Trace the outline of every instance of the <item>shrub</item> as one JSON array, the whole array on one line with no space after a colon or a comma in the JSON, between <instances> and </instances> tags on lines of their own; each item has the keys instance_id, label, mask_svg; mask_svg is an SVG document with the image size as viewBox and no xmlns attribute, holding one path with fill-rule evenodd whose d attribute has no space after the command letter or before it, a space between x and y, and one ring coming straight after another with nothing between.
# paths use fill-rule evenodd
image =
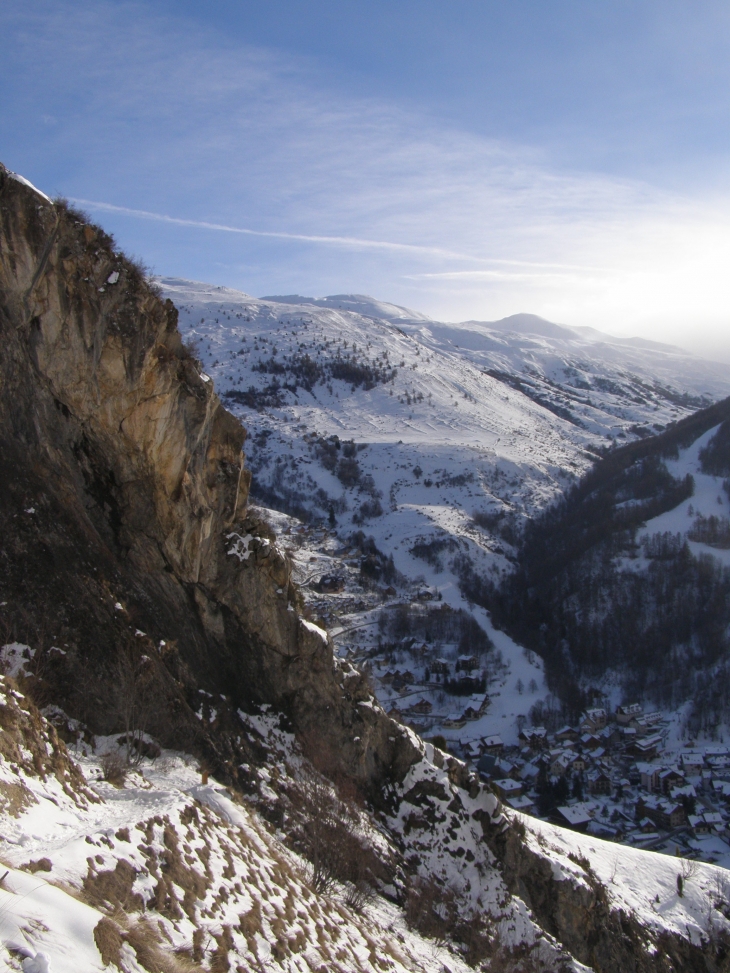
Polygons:
<instances>
[{"instance_id":1,"label":"shrub","mask_svg":"<svg viewBox=\"0 0 730 973\"><path fill-rule=\"evenodd\" d=\"M103 754L100 761L102 776L103 779L117 787L123 786L128 770L128 765L124 755L119 750L112 750Z\"/></svg>"}]
</instances>

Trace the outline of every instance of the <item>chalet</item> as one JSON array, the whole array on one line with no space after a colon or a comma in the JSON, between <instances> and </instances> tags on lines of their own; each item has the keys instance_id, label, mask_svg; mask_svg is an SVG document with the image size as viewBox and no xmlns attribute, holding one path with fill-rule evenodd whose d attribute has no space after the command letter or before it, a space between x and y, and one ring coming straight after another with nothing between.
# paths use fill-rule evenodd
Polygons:
<instances>
[{"instance_id":1,"label":"chalet","mask_svg":"<svg viewBox=\"0 0 730 973\"><path fill-rule=\"evenodd\" d=\"M530 814L534 813L534 801L526 795L522 795L517 797L510 797L506 799L505 803L515 810Z\"/></svg>"},{"instance_id":2,"label":"chalet","mask_svg":"<svg viewBox=\"0 0 730 973\"><path fill-rule=\"evenodd\" d=\"M509 761L500 759L494 755L488 755L486 754L479 758L476 768L479 774L486 779L497 779L510 777L517 779L519 775L517 767Z\"/></svg>"},{"instance_id":3,"label":"chalet","mask_svg":"<svg viewBox=\"0 0 730 973\"><path fill-rule=\"evenodd\" d=\"M397 722L401 722L402 718L402 712L398 706L394 704L390 708L387 712L387 715L392 719L396 720Z\"/></svg>"},{"instance_id":4,"label":"chalet","mask_svg":"<svg viewBox=\"0 0 730 973\"><path fill-rule=\"evenodd\" d=\"M704 768L704 758L702 754L696 751L685 751L680 754L680 763L685 774L689 776L699 776Z\"/></svg>"},{"instance_id":5,"label":"chalet","mask_svg":"<svg viewBox=\"0 0 730 973\"><path fill-rule=\"evenodd\" d=\"M626 725L630 724L632 720L637 718L643 715L643 707L638 702L626 705L616 707L616 722L622 725Z\"/></svg>"},{"instance_id":6,"label":"chalet","mask_svg":"<svg viewBox=\"0 0 730 973\"><path fill-rule=\"evenodd\" d=\"M636 807L638 818L648 817L657 826L665 830L671 830L680 826L685 823L686 819L684 808L680 805L667 800L650 797L648 798L640 798Z\"/></svg>"},{"instance_id":7,"label":"chalet","mask_svg":"<svg viewBox=\"0 0 730 973\"><path fill-rule=\"evenodd\" d=\"M662 749L662 742L661 737L656 735L642 739L634 739L626 748L626 753L636 756L645 761L655 758Z\"/></svg>"},{"instance_id":8,"label":"chalet","mask_svg":"<svg viewBox=\"0 0 730 973\"><path fill-rule=\"evenodd\" d=\"M464 728L466 721L460 712L455 712L447 715L443 721L443 726L446 728Z\"/></svg>"},{"instance_id":9,"label":"chalet","mask_svg":"<svg viewBox=\"0 0 730 973\"><path fill-rule=\"evenodd\" d=\"M721 780L714 780L712 783L712 787L717 797L720 797L726 801L730 801L730 782Z\"/></svg>"},{"instance_id":10,"label":"chalet","mask_svg":"<svg viewBox=\"0 0 730 973\"><path fill-rule=\"evenodd\" d=\"M333 575L323 575L313 586L314 590L320 593L338 593L343 591L345 587L345 579L339 576Z\"/></svg>"},{"instance_id":11,"label":"chalet","mask_svg":"<svg viewBox=\"0 0 730 973\"><path fill-rule=\"evenodd\" d=\"M592 794L610 795L612 788L612 781L609 775L604 770L596 770L591 772L587 775L588 791Z\"/></svg>"},{"instance_id":12,"label":"chalet","mask_svg":"<svg viewBox=\"0 0 730 973\"><path fill-rule=\"evenodd\" d=\"M592 820L595 813L596 804L590 802L582 802L571 805L558 807L555 814L558 823L577 831L585 831Z\"/></svg>"},{"instance_id":13,"label":"chalet","mask_svg":"<svg viewBox=\"0 0 730 973\"><path fill-rule=\"evenodd\" d=\"M535 764L527 762L519 770L518 775L525 783L528 788L535 784L539 776L540 770Z\"/></svg>"},{"instance_id":14,"label":"chalet","mask_svg":"<svg viewBox=\"0 0 730 973\"><path fill-rule=\"evenodd\" d=\"M685 798L692 798L696 799L697 795L694 786L691 784L686 784L683 786L673 788L670 793L671 800L675 802L681 802Z\"/></svg>"},{"instance_id":15,"label":"chalet","mask_svg":"<svg viewBox=\"0 0 730 973\"><path fill-rule=\"evenodd\" d=\"M485 779L489 779L495 776L495 768L497 768L499 762L497 756L492 754L485 754L477 761L477 770L481 777Z\"/></svg>"},{"instance_id":16,"label":"chalet","mask_svg":"<svg viewBox=\"0 0 730 973\"><path fill-rule=\"evenodd\" d=\"M438 658L431 663L429 667L431 674L448 676L450 672L450 664L446 659Z\"/></svg>"},{"instance_id":17,"label":"chalet","mask_svg":"<svg viewBox=\"0 0 730 973\"><path fill-rule=\"evenodd\" d=\"M466 719L479 719L486 711L489 704L489 696L485 694L475 694L470 697L464 710L463 714Z\"/></svg>"},{"instance_id":18,"label":"chalet","mask_svg":"<svg viewBox=\"0 0 730 973\"><path fill-rule=\"evenodd\" d=\"M560 742L571 741L577 741L579 736L578 731L571 727L566 725L560 729L555 734L555 739Z\"/></svg>"},{"instance_id":19,"label":"chalet","mask_svg":"<svg viewBox=\"0 0 730 973\"><path fill-rule=\"evenodd\" d=\"M432 712L433 706L430 700L423 697L419 697L408 707L408 712L412 714L424 715L428 715Z\"/></svg>"},{"instance_id":20,"label":"chalet","mask_svg":"<svg viewBox=\"0 0 730 973\"><path fill-rule=\"evenodd\" d=\"M704 820L708 826L709 829L715 832L725 831L725 823L720 812L705 812L703 815Z\"/></svg>"},{"instance_id":21,"label":"chalet","mask_svg":"<svg viewBox=\"0 0 730 973\"><path fill-rule=\"evenodd\" d=\"M496 735L481 738L480 747L483 753L490 753L498 754L502 752L504 745L501 737Z\"/></svg>"},{"instance_id":22,"label":"chalet","mask_svg":"<svg viewBox=\"0 0 730 973\"><path fill-rule=\"evenodd\" d=\"M605 709L601 708L593 708L586 711L580 722L580 727L582 731L592 733L605 727L607 722L607 715Z\"/></svg>"},{"instance_id":23,"label":"chalet","mask_svg":"<svg viewBox=\"0 0 730 973\"><path fill-rule=\"evenodd\" d=\"M621 739L621 732L619 727L614 724L606 726L595 734L602 742L604 746L609 747L617 745Z\"/></svg>"},{"instance_id":24,"label":"chalet","mask_svg":"<svg viewBox=\"0 0 730 973\"><path fill-rule=\"evenodd\" d=\"M459 742L464 757L469 760L479 760L481 753L478 743L475 741L460 740Z\"/></svg>"},{"instance_id":25,"label":"chalet","mask_svg":"<svg viewBox=\"0 0 730 973\"><path fill-rule=\"evenodd\" d=\"M671 790L677 787L681 787L685 782L683 774L674 768L671 768L660 771L659 776L659 788L663 794L669 794Z\"/></svg>"},{"instance_id":26,"label":"chalet","mask_svg":"<svg viewBox=\"0 0 730 973\"><path fill-rule=\"evenodd\" d=\"M461 671L468 672L478 668L479 662L477 658L473 655L460 655L457 659L455 668L457 672Z\"/></svg>"},{"instance_id":27,"label":"chalet","mask_svg":"<svg viewBox=\"0 0 730 973\"><path fill-rule=\"evenodd\" d=\"M503 778L491 781L491 785L498 797L503 800L522 796L522 784L510 778Z\"/></svg>"},{"instance_id":28,"label":"chalet","mask_svg":"<svg viewBox=\"0 0 730 973\"><path fill-rule=\"evenodd\" d=\"M706 834L711 830L703 815L688 815L688 822L693 831L697 834Z\"/></svg>"},{"instance_id":29,"label":"chalet","mask_svg":"<svg viewBox=\"0 0 730 973\"><path fill-rule=\"evenodd\" d=\"M600 747L600 742L599 738L591 733L585 732L580 738L580 744L585 750L592 751Z\"/></svg>"},{"instance_id":30,"label":"chalet","mask_svg":"<svg viewBox=\"0 0 730 973\"><path fill-rule=\"evenodd\" d=\"M571 769L574 757L569 752L561 751L552 760L550 766L550 775L557 777L562 777Z\"/></svg>"},{"instance_id":31,"label":"chalet","mask_svg":"<svg viewBox=\"0 0 730 973\"><path fill-rule=\"evenodd\" d=\"M545 727L539 726L538 727L524 728L520 731L519 736L520 742L525 744L534 750L539 750L544 749L547 745L547 732Z\"/></svg>"}]
</instances>

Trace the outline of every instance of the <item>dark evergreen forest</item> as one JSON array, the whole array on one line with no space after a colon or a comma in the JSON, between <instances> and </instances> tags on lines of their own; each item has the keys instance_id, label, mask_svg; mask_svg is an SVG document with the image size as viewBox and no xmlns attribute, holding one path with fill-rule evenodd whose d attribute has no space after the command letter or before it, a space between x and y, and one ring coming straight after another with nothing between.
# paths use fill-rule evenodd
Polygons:
<instances>
[{"instance_id":1,"label":"dark evergreen forest","mask_svg":"<svg viewBox=\"0 0 730 973\"><path fill-rule=\"evenodd\" d=\"M550 689L563 701L567 716L576 713L591 696L590 687L610 669L621 673L625 698L651 701L658 705L675 706L692 696L696 700L694 720L710 729L730 706L730 570L711 555L694 556L682 535L665 534L637 541L638 531L647 521L693 496L693 477L673 478L665 463L721 422L720 428L700 455L703 472L730 479L730 398L671 426L666 432L608 452L560 502L526 527L519 553L519 568L498 587L486 583L464 564L461 580L465 595L491 610L494 623L544 659ZM725 517L697 517L688 536L718 548L730 547L730 523Z\"/></svg>"}]
</instances>

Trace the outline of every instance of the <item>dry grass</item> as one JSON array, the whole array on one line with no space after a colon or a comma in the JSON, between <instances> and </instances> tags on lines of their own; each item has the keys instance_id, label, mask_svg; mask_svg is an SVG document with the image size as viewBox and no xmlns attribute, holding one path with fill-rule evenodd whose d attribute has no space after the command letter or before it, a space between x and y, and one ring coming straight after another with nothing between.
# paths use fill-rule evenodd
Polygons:
<instances>
[{"instance_id":1,"label":"dry grass","mask_svg":"<svg viewBox=\"0 0 730 973\"><path fill-rule=\"evenodd\" d=\"M37 800L30 790L22 783L0 781L0 813L8 814L13 817L19 817L23 811L37 803Z\"/></svg>"},{"instance_id":2,"label":"dry grass","mask_svg":"<svg viewBox=\"0 0 730 973\"><path fill-rule=\"evenodd\" d=\"M92 872L91 867L84 880L81 896L86 903L96 908L105 909L118 909L126 913L143 910L144 904L142 896L132 891L136 875L136 871L131 864L124 859L119 859L116 864L114 871Z\"/></svg>"},{"instance_id":3,"label":"dry grass","mask_svg":"<svg viewBox=\"0 0 730 973\"><path fill-rule=\"evenodd\" d=\"M121 961L121 951L123 943L122 933L116 923L105 917L99 921L93 932L95 943L105 966L112 964L120 967Z\"/></svg>"},{"instance_id":4,"label":"dry grass","mask_svg":"<svg viewBox=\"0 0 730 973\"><path fill-rule=\"evenodd\" d=\"M20 866L22 870L32 873L35 873L39 871L48 872L52 871L52 862L47 858L42 858L38 860L31 861Z\"/></svg>"}]
</instances>

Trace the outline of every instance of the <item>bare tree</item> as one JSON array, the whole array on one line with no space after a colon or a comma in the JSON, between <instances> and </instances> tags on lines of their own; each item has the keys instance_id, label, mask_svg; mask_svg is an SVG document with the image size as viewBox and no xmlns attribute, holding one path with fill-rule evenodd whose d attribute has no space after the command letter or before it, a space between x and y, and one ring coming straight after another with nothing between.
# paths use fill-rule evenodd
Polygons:
<instances>
[{"instance_id":1,"label":"bare tree","mask_svg":"<svg viewBox=\"0 0 730 973\"><path fill-rule=\"evenodd\" d=\"M124 728L125 753L128 766L138 766L144 753L144 737L155 703L153 664L147 655L137 656L132 646L121 653L116 665L115 674L117 689L117 711Z\"/></svg>"}]
</instances>

